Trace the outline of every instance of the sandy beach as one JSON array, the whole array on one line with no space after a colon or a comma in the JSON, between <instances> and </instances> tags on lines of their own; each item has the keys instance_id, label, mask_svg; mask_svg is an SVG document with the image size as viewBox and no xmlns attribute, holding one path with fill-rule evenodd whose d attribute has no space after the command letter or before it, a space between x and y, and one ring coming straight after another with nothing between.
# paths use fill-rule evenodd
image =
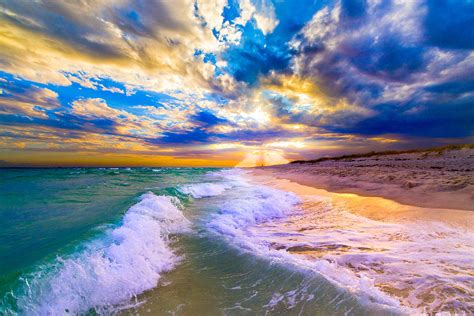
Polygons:
<instances>
[{"instance_id":1,"label":"sandy beach","mask_svg":"<svg viewBox=\"0 0 474 316\"><path fill-rule=\"evenodd\" d=\"M326 160L314 163L296 163L253 169L253 173L259 175L270 175L275 178L286 179L304 185L339 193L353 193L361 196L382 197L404 204L423 207L465 210L474 211L474 147L465 145L463 148L434 151L421 151L414 153L408 153L385 155L374 155L366 157Z\"/></svg>"},{"instance_id":2,"label":"sandy beach","mask_svg":"<svg viewBox=\"0 0 474 316\"><path fill-rule=\"evenodd\" d=\"M433 154L427 153L405 154L322 162L316 164L308 163L253 169L248 175L251 181L296 194L301 198L300 212L283 220L259 225L256 230L272 248L309 262L339 266L338 274L333 276L335 282L349 282L357 290L366 286L373 289L373 297L394 299L407 308L406 313L468 312L474 304L472 291L474 270L471 253L474 246L473 180L472 176L474 151L470 148Z\"/></svg>"},{"instance_id":3,"label":"sandy beach","mask_svg":"<svg viewBox=\"0 0 474 316\"><path fill-rule=\"evenodd\" d=\"M316 196L330 199L332 203L350 211L352 213L374 220L388 222L401 222L426 220L429 221L436 221L453 225L457 227L462 227L467 230L474 231L474 212L465 209L445 208L425 206L416 206L417 203L405 204L387 198L375 196L366 196L353 193L340 193L334 192L308 185L303 185L292 179L285 179L280 176L275 177L268 171L257 170L252 172L251 179L258 183L278 189L294 193L300 196Z\"/></svg>"}]
</instances>

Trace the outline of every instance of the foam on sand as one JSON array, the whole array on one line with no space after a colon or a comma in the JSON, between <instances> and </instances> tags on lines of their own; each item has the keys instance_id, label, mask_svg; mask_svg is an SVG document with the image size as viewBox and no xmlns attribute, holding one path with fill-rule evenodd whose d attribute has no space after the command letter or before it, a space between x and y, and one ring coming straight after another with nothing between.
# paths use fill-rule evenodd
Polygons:
<instances>
[{"instance_id":1,"label":"foam on sand","mask_svg":"<svg viewBox=\"0 0 474 316\"><path fill-rule=\"evenodd\" d=\"M161 274L174 268L179 259L170 247L170 235L189 231L189 221L183 216L177 199L167 196L157 196L152 193L145 193L140 200L127 211L120 226L110 230L101 238L85 245L84 249L66 258L59 258L52 264L44 265L26 279L23 293L18 294L17 301L20 313L32 315L56 315L85 313L92 309L100 313L113 311L123 305L132 303L137 295L156 286Z\"/></svg>"},{"instance_id":2,"label":"foam on sand","mask_svg":"<svg viewBox=\"0 0 474 316\"><path fill-rule=\"evenodd\" d=\"M301 234L298 230L288 230L280 225L295 217L302 217L304 213L301 208L303 200L297 194L261 185L255 185L241 177L241 182L246 184L225 193L226 200L208 224L210 230L222 237L235 247L274 262L293 267L317 274L338 287L354 294L365 302L383 310L399 312L406 311L397 299L385 293L375 286L371 279L362 275L358 275L337 262L304 257L295 255L287 250L287 246L278 241L291 240L297 240ZM275 228L269 232L270 228Z\"/></svg>"},{"instance_id":3,"label":"foam on sand","mask_svg":"<svg viewBox=\"0 0 474 316\"><path fill-rule=\"evenodd\" d=\"M302 211L276 221L268 222L248 228L249 234L257 236L261 243L266 243L272 248L286 255L289 262L297 260L300 265L313 266L327 277L357 293L364 293L370 301L395 300L402 306L409 308L409 313L470 313L474 306L474 263L472 254L474 253L474 235L472 229L473 213L468 211L436 209L428 209L399 204L395 202L377 197L363 197L352 194L339 194L300 185L281 179L257 177L256 181L269 184L273 187L297 193L302 199L300 206Z\"/></svg>"}]
</instances>

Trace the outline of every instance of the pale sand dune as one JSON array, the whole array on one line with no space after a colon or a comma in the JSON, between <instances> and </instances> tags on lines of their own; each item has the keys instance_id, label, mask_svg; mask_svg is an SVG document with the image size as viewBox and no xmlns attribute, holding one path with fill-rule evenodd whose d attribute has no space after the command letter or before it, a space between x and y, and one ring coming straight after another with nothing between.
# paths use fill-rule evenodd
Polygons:
<instances>
[{"instance_id":1,"label":"pale sand dune","mask_svg":"<svg viewBox=\"0 0 474 316\"><path fill-rule=\"evenodd\" d=\"M265 174L278 178L287 179L305 185L340 193L353 193L363 196L373 196L384 197L404 204L424 207L466 210L474 211L474 148L467 147L459 150L430 151L404 154L384 155L375 155L370 157L352 158L337 160L328 160L316 163L298 163L253 169L254 174Z\"/></svg>"}]
</instances>

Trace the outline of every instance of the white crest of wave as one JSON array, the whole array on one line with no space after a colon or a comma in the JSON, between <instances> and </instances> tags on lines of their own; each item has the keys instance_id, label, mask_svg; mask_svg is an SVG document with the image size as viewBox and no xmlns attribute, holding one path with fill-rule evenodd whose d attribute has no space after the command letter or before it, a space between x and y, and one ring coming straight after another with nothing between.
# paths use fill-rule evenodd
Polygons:
<instances>
[{"instance_id":1,"label":"white crest of wave","mask_svg":"<svg viewBox=\"0 0 474 316\"><path fill-rule=\"evenodd\" d=\"M173 252L169 244L169 234L181 233L188 230L190 224L179 209L178 199L167 196L157 196L152 193L142 195L140 202L132 206L124 216L122 225L108 232L105 237L88 245L85 250L70 258L64 259L58 259L54 267L43 267L29 280L27 294L19 297L17 302L21 311L29 315L62 315L66 313L78 314L85 313L91 309L101 312L110 311L116 305L127 303L137 295L156 286L161 274L172 269L179 259Z\"/></svg>"},{"instance_id":2,"label":"white crest of wave","mask_svg":"<svg viewBox=\"0 0 474 316\"><path fill-rule=\"evenodd\" d=\"M255 241L251 236L247 234L247 227L272 219L279 218L294 212L300 200L294 193L278 190L263 186L247 186L248 193L238 198L233 198L224 203L220 209L220 214L215 217L207 226L212 230L223 235L234 243L249 250L255 250Z\"/></svg>"},{"instance_id":3,"label":"white crest of wave","mask_svg":"<svg viewBox=\"0 0 474 316\"><path fill-rule=\"evenodd\" d=\"M208 182L182 185L178 187L178 190L183 193L191 196L194 198L199 198L210 197L220 195L229 190L235 186L244 186L248 184L243 177L248 171L242 169L236 168L231 168L206 173L210 181L219 181L217 182Z\"/></svg>"},{"instance_id":4,"label":"white crest of wave","mask_svg":"<svg viewBox=\"0 0 474 316\"><path fill-rule=\"evenodd\" d=\"M178 188L182 193L190 195L194 198L199 198L216 196L221 194L232 187L229 183L199 183L197 184L183 185Z\"/></svg>"}]
</instances>

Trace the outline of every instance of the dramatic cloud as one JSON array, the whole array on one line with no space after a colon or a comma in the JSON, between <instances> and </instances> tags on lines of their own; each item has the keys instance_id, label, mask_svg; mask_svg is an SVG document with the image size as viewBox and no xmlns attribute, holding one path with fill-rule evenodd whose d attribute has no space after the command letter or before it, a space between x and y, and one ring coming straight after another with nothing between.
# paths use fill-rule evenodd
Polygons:
<instances>
[{"instance_id":1,"label":"dramatic cloud","mask_svg":"<svg viewBox=\"0 0 474 316\"><path fill-rule=\"evenodd\" d=\"M283 152L288 159L308 158L330 153L468 142L474 141L474 3L470 1L333 0L321 1L299 0L210 0L144 1L121 0L42 1L0 0L0 139L2 151L0 159L12 163L22 160L33 150L57 163L75 153L106 154L111 159L122 154L141 162L141 156L157 157L145 163L233 165L247 153L263 148Z\"/></svg>"},{"instance_id":2,"label":"dramatic cloud","mask_svg":"<svg viewBox=\"0 0 474 316\"><path fill-rule=\"evenodd\" d=\"M451 3L438 6L431 2L411 1L342 1L319 11L295 38L292 45L297 49L292 67L297 74L317 82L328 94L339 98L344 97L350 101L372 110L375 114L363 121L347 122L343 126L331 124L324 127L333 131L367 134L393 133L442 137L463 137L472 136L474 125L473 121L467 122L466 117L472 118L473 92L471 83L474 78L474 56L472 51L463 46L464 37L458 37L458 33L450 28L450 24L461 25L474 19L473 3ZM431 16L441 16L443 10L453 12L449 19L434 23ZM440 38L450 37L451 44L433 41L427 34L435 34ZM449 86L459 90L450 94ZM449 24L444 28L439 28L442 23ZM456 50L450 49L457 45Z\"/></svg>"},{"instance_id":3,"label":"dramatic cloud","mask_svg":"<svg viewBox=\"0 0 474 316\"><path fill-rule=\"evenodd\" d=\"M47 118L46 110L51 110L59 107L58 94L50 89L44 88L40 88L36 86L26 86L19 83L15 85L10 83L6 81L0 81L0 114L21 114L26 116Z\"/></svg>"}]
</instances>

